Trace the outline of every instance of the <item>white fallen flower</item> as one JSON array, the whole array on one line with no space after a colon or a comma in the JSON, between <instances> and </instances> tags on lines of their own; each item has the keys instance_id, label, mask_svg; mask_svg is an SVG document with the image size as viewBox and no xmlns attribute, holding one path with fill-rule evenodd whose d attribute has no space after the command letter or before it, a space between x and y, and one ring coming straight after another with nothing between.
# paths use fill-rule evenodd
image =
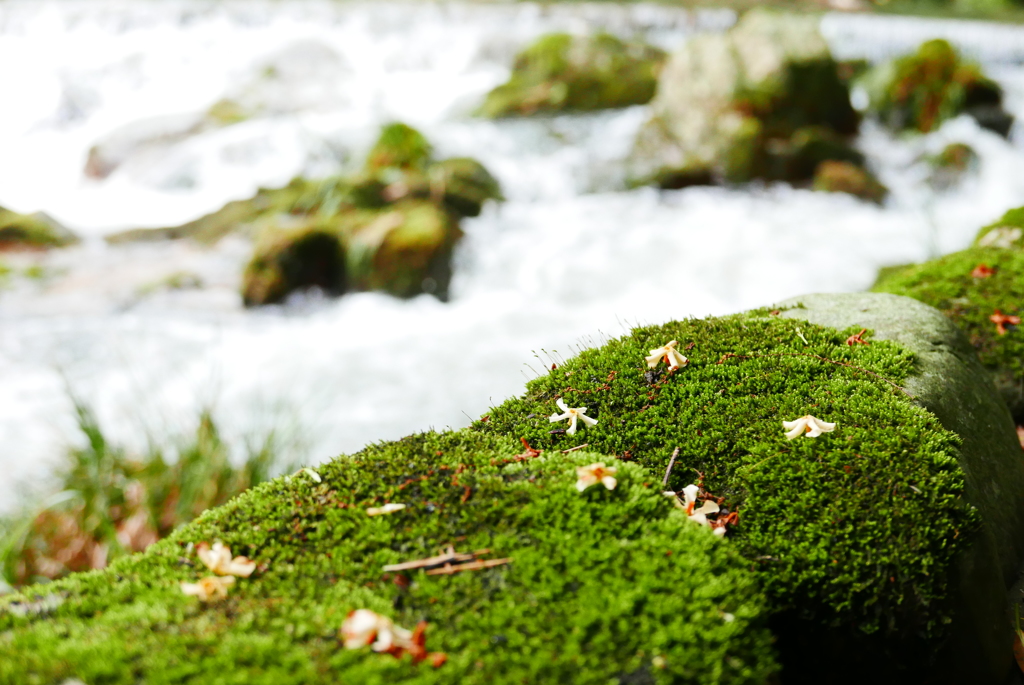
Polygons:
<instances>
[{"instance_id":1,"label":"white fallen flower","mask_svg":"<svg viewBox=\"0 0 1024 685\"><path fill-rule=\"evenodd\" d=\"M697 497L699 490L698 486L691 484L683 489L684 497L684 508L689 519L702 525L711 526L706 515L718 513L720 509L719 505L714 501L709 499L705 501L699 508L695 508ZM724 527L723 527L716 530L722 530L724 535Z\"/></svg>"},{"instance_id":2,"label":"white fallen flower","mask_svg":"<svg viewBox=\"0 0 1024 685\"><path fill-rule=\"evenodd\" d=\"M590 486L600 482L609 490L614 490L618 482L612 475L618 472L616 467L608 467L602 462L576 468L578 478L576 485L576 489L581 492Z\"/></svg>"},{"instance_id":3,"label":"white fallen flower","mask_svg":"<svg viewBox=\"0 0 1024 685\"><path fill-rule=\"evenodd\" d=\"M564 412L561 414L552 414L549 418L549 422L554 422L566 419L570 420L570 425L566 432L569 435L574 435L577 429L577 419L582 420L586 426L591 426L596 425L598 421L586 416L587 407L571 408L566 405L563 399L560 398L556 400L556 405Z\"/></svg>"},{"instance_id":4,"label":"white fallen flower","mask_svg":"<svg viewBox=\"0 0 1024 685\"><path fill-rule=\"evenodd\" d=\"M688 359L675 349L679 341L673 340L663 346L650 351L650 355L644 358L650 368L654 368L663 358L670 368L678 368L684 366L688 363Z\"/></svg>"},{"instance_id":5,"label":"white fallen flower","mask_svg":"<svg viewBox=\"0 0 1024 685\"><path fill-rule=\"evenodd\" d=\"M409 631L395 625L391 620L368 609L359 609L349 613L341 627L341 631L344 647L348 649L358 649L369 645L376 652L386 652L396 649L413 649L413 634Z\"/></svg>"},{"instance_id":6,"label":"white fallen flower","mask_svg":"<svg viewBox=\"0 0 1024 685\"><path fill-rule=\"evenodd\" d=\"M192 596L197 596L201 601L206 602L217 599L222 599L226 597L228 588L235 582L235 578L231 576L208 576L203 578L196 583L188 583L182 582L180 585L183 593Z\"/></svg>"},{"instance_id":7,"label":"white fallen flower","mask_svg":"<svg viewBox=\"0 0 1024 685\"><path fill-rule=\"evenodd\" d=\"M812 438L820 436L823 432L832 432L837 424L823 421L811 415L806 415L793 421L783 421L783 426L786 431L785 436L790 440L797 438L802 434L806 432L806 437Z\"/></svg>"},{"instance_id":8,"label":"white fallen flower","mask_svg":"<svg viewBox=\"0 0 1024 685\"><path fill-rule=\"evenodd\" d=\"M366 511L369 516L373 516L389 514L405 509L408 505L401 503L387 503L380 507L369 507Z\"/></svg>"},{"instance_id":9,"label":"white fallen flower","mask_svg":"<svg viewBox=\"0 0 1024 685\"><path fill-rule=\"evenodd\" d=\"M201 543L196 546L197 557L214 573L223 576L230 576L249 577L256 568L256 563L243 556L239 556L232 558L230 548L216 541L212 547L205 543Z\"/></svg>"}]
</instances>

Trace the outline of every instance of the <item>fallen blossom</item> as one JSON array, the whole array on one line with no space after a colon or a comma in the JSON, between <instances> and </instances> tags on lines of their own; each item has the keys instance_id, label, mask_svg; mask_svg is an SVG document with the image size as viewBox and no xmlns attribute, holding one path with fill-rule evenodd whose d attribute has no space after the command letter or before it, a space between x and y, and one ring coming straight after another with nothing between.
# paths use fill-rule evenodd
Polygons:
<instances>
[{"instance_id":1,"label":"fallen blossom","mask_svg":"<svg viewBox=\"0 0 1024 685\"><path fill-rule=\"evenodd\" d=\"M367 609L359 609L350 613L341 626L342 639L346 649L357 649L370 645L375 652L388 652L397 646L402 647L412 644L412 632L394 625L390 619Z\"/></svg>"},{"instance_id":2,"label":"fallen blossom","mask_svg":"<svg viewBox=\"0 0 1024 685\"><path fill-rule=\"evenodd\" d=\"M648 367L652 368L656 367L663 358L667 366L671 368L678 368L684 366L688 363L688 359L675 349L679 341L673 340L661 347L651 350L649 356L645 357Z\"/></svg>"},{"instance_id":3,"label":"fallen blossom","mask_svg":"<svg viewBox=\"0 0 1024 685\"><path fill-rule=\"evenodd\" d=\"M447 655L443 653L428 653L425 647L426 622L421 621L413 632L396 625L388 618L368 609L358 609L349 613L342 625L340 631L345 649L358 649L368 646L376 652L387 653L399 658L408 652L416 663L427 658L436 669L447 661Z\"/></svg>"},{"instance_id":4,"label":"fallen blossom","mask_svg":"<svg viewBox=\"0 0 1024 685\"><path fill-rule=\"evenodd\" d=\"M787 432L785 434L788 440L794 439L805 433L807 437L812 438L820 436L823 432L832 432L837 424L823 421L811 415L806 415L793 421L783 421L782 423Z\"/></svg>"},{"instance_id":5,"label":"fallen blossom","mask_svg":"<svg viewBox=\"0 0 1024 685\"><path fill-rule=\"evenodd\" d=\"M201 543L196 546L197 557L214 573L223 576L249 577L256 568L256 563L243 556L239 556L232 558L230 548L216 541L212 547L205 543Z\"/></svg>"},{"instance_id":6,"label":"fallen blossom","mask_svg":"<svg viewBox=\"0 0 1024 685\"><path fill-rule=\"evenodd\" d=\"M235 582L235 578L231 576L208 576L201 579L196 583L181 583L180 585L183 593L191 596L197 596L201 601L206 602L225 598L229 587Z\"/></svg>"},{"instance_id":7,"label":"fallen blossom","mask_svg":"<svg viewBox=\"0 0 1024 685\"><path fill-rule=\"evenodd\" d=\"M1008 324L1013 325L1018 325L1022 322L1019 316L1007 315L1002 314L1000 310L996 309L993 315L988 318L997 325L997 333L1000 335L1005 335L1008 330L1004 327Z\"/></svg>"},{"instance_id":8,"label":"fallen blossom","mask_svg":"<svg viewBox=\"0 0 1024 685\"><path fill-rule=\"evenodd\" d=\"M976 278L987 278L995 274L995 269L983 263L976 266L970 273L971 277Z\"/></svg>"},{"instance_id":9,"label":"fallen blossom","mask_svg":"<svg viewBox=\"0 0 1024 685\"><path fill-rule=\"evenodd\" d=\"M721 537L726 534L726 523L735 523L735 517L725 520L711 521L706 517L710 514L717 514L722 510L717 502L711 499L705 499L700 508L696 506L700 490L697 485L692 484L685 487L681 492L683 496L682 500L677 496L681 493L669 491L662 493L673 498L675 506L683 510L689 520L712 529L714 535Z\"/></svg>"},{"instance_id":10,"label":"fallen blossom","mask_svg":"<svg viewBox=\"0 0 1024 685\"><path fill-rule=\"evenodd\" d=\"M604 463L600 462L576 468L578 478L576 485L576 489L581 492L590 486L600 482L609 490L615 489L617 481L613 474L617 473L617 468L613 467L606 467Z\"/></svg>"},{"instance_id":11,"label":"fallen blossom","mask_svg":"<svg viewBox=\"0 0 1024 685\"><path fill-rule=\"evenodd\" d=\"M599 422L595 419L585 416L586 407L575 408L571 408L566 405L563 399L560 398L556 400L556 405L564 412L561 414L552 414L549 418L549 422L554 422L565 419L570 420L570 425L566 432L569 436L575 434L577 427L577 419L581 419L586 426L593 426Z\"/></svg>"},{"instance_id":12,"label":"fallen blossom","mask_svg":"<svg viewBox=\"0 0 1024 685\"><path fill-rule=\"evenodd\" d=\"M367 515L372 516L391 514L404 509L408 506L402 503L387 503L380 507L371 507L366 510Z\"/></svg>"},{"instance_id":13,"label":"fallen blossom","mask_svg":"<svg viewBox=\"0 0 1024 685\"><path fill-rule=\"evenodd\" d=\"M978 246L985 247L998 247L1008 249L1013 247L1016 241L1020 240L1024 232L1020 227L1001 226L985 234L978 242Z\"/></svg>"}]
</instances>

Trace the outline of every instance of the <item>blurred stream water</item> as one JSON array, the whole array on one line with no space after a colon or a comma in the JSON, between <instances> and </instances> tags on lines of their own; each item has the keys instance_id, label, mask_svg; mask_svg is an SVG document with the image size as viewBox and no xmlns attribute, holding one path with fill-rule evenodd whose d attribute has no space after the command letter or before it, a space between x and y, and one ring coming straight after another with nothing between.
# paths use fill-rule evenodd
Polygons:
<instances>
[{"instance_id":1,"label":"blurred stream water","mask_svg":"<svg viewBox=\"0 0 1024 685\"><path fill-rule=\"evenodd\" d=\"M643 323L737 311L813 291L856 291L870 286L878 268L964 248L978 227L1024 201L1024 149L961 118L926 136L898 140L867 121L859 144L892 194L884 209L843 196L778 186L621 191L620 163L647 111L642 107L591 115L499 122L476 120L470 114L487 90L506 79L514 52L542 32L605 30L675 48L697 30L725 30L736 18L728 11L691 12L658 6L303 2L103 2L7 0L0 8L0 205L20 211L45 211L87 238L82 245L47 255L0 256L17 271L34 265L41 278L8 277L0 296L0 511L13 501L14 485L30 480L41 489L63 444L76 439L66 384L92 404L113 438L137 446L187 428L200 406L211 405L229 441L281 429L299 438L311 462L430 427L461 426L513 393L549 363ZM259 311L243 311L236 289L248 246L234 237L209 250L181 243L107 247L101 236L125 228L178 224L299 174L327 175L357 164L381 124L394 119L417 126L435 143L438 156L474 155L498 177L509 201L465 222L451 303L358 293L331 302L312 295ZM977 58L1007 91L1007 109L1024 118L1024 28L893 17L827 15L822 27L838 58L882 59L943 35ZM921 156L950 142L967 142L981 154L980 171L954 190L936 195L927 185ZM137 122L165 138L118 151L120 165L102 181L83 174L91 145ZM233 126L194 128L204 111L224 96L254 104L262 113ZM153 285L183 270L201 279L204 287L172 290Z\"/></svg>"}]
</instances>

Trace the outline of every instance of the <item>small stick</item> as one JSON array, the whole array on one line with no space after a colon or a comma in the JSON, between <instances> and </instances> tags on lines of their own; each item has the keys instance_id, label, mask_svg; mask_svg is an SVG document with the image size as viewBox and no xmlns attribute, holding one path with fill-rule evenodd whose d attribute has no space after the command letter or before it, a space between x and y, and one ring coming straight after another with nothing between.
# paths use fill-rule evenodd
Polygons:
<instances>
[{"instance_id":1,"label":"small stick","mask_svg":"<svg viewBox=\"0 0 1024 685\"><path fill-rule=\"evenodd\" d=\"M563 453L567 453L579 450L589 446L589 442L585 444L581 445L565 450L560 451Z\"/></svg>"},{"instance_id":2,"label":"small stick","mask_svg":"<svg viewBox=\"0 0 1024 685\"><path fill-rule=\"evenodd\" d=\"M454 566L450 564L446 564L441 568L432 569L425 572L428 575L450 575L462 571L468 571L479 570L507 564L511 562L511 558L504 559L484 560L480 560Z\"/></svg>"},{"instance_id":3,"label":"small stick","mask_svg":"<svg viewBox=\"0 0 1024 685\"><path fill-rule=\"evenodd\" d=\"M679 447L676 447L672 455L664 477L663 483L663 487L667 487L670 475L676 459L679 453L680 449Z\"/></svg>"}]
</instances>

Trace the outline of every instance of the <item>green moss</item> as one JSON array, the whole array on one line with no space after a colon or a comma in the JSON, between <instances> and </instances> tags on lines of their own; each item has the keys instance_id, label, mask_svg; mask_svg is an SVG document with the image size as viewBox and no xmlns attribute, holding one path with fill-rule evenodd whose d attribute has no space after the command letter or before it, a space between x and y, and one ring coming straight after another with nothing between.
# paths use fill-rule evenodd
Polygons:
<instances>
[{"instance_id":1,"label":"green moss","mask_svg":"<svg viewBox=\"0 0 1024 685\"><path fill-rule=\"evenodd\" d=\"M927 132L935 129L944 121L965 112L971 113L981 124L1006 136L1013 118L1001 110L1002 90L996 83L985 76L978 65L962 59L950 43L940 38L924 42L916 53L904 56L875 68L863 78L871 98L871 110L894 130L912 130Z\"/></svg>"},{"instance_id":2,"label":"green moss","mask_svg":"<svg viewBox=\"0 0 1024 685\"><path fill-rule=\"evenodd\" d=\"M1024 248L1024 206L1008 210L999 220L981 228L975 238L974 245L983 247L987 246L1007 248Z\"/></svg>"},{"instance_id":3,"label":"green moss","mask_svg":"<svg viewBox=\"0 0 1024 685\"><path fill-rule=\"evenodd\" d=\"M658 73L665 56L661 50L639 43L626 43L611 35L603 33L587 37L574 37L565 33L555 33L542 36L516 56L512 74L508 82L497 87L489 93L479 112L485 117L522 116L542 112L589 111L647 103L654 95Z\"/></svg>"},{"instance_id":4,"label":"green moss","mask_svg":"<svg viewBox=\"0 0 1024 685\"><path fill-rule=\"evenodd\" d=\"M942 311L966 333L984 365L994 373L998 385L1018 424L1024 423L1024 329L1009 324L1005 326L1006 334L999 334L997 326L990 318L997 310L1006 315L1024 315L1020 296L1024 282L1024 251L997 247L974 247L918 265L906 267L879 280L873 290L913 297ZM995 270L990 276L971 275L980 264ZM1024 210L1011 210L1007 224L1024 219ZM988 234L992 227L985 227L981 236Z\"/></svg>"},{"instance_id":5,"label":"green moss","mask_svg":"<svg viewBox=\"0 0 1024 685\"><path fill-rule=\"evenodd\" d=\"M596 350L589 350L528 384L526 394L496 407L475 429L487 433L521 436L543 449L562 449L583 445L643 465L654 479L664 473L674 448L681 448L668 485L675 490L700 479L741 515L734 541L758 574L777 611L792 609L821 626L831 626L898 639L916 635L941 636L945 630L948 566L977 520L961 499L964 477L956 462L957 439L895 386L913 370L913 358L894 344L880 341L852 347L843 344L849 333L762 315L696 320L639 329ZM559 396L572 406L585 406L599 424L571 436L548 420ZM807 414L838 423L836 431L816 439L785 440L781 422ZM669 375L663 366L648 371L643 356L674 338L690 359L689 365Z\"/></svg>"},{"instance_id":6,"label":"green moss","mask_svg":"<svg viewBox=\"0 0 1024 685\"><path fill-rule=\"evenodd\" d=\"M14 248L45 248L62 247L76 243L78 239L65 228L46 215L41 213L30 215L20 214L0 207L0 250Z\"/></svg>"},{"instance_id":7,"label":"green moss","mask_svg":"<svg viewBox=\"0 0 1024 685\"><path fill-rule=\"evenodd\" d=\"M562 683L765 683L776 670L760 592L732 546L684 519L640 465L619 463L618 488L575 491L575 467L605 458L593 453L519 455L512 443L464 432L420 435L381 445L319 467L320 484L303 474L267 483L212 511L143 554L119 561L106 571L81 574L0 602L0 683L43 684L71 677L103 684L211 682L226 683ZM408 627L428 620L427 649L448 653L448 662L439 669L363 649L343 650L336 633L348 611L369 607ZM238 582L226 601L205 606L179 592L178 584L204 574L188 544L218 539L259 562L255 576ZM512 563L472 573L430 576L420 571L383 574L382 565L430 556L449 543L461 550L491 549L491 558L512 558ZM391 501L407 503L407 510L369 519L365 508Z\"/></svg>"},{"instance_id":8,"label":"green moss","mask_svg":"<svg viewBox=\"0 0 1024 685\"><path fill-rule=\"evenodd\" d=\"M432 147L423 135L415 129L403 123L391 123L383 127L378 139L367 156L365 167L366 172L375 173L390 168L406 170L423 170L430 161Z\"/></svg>"}]
</instances>

